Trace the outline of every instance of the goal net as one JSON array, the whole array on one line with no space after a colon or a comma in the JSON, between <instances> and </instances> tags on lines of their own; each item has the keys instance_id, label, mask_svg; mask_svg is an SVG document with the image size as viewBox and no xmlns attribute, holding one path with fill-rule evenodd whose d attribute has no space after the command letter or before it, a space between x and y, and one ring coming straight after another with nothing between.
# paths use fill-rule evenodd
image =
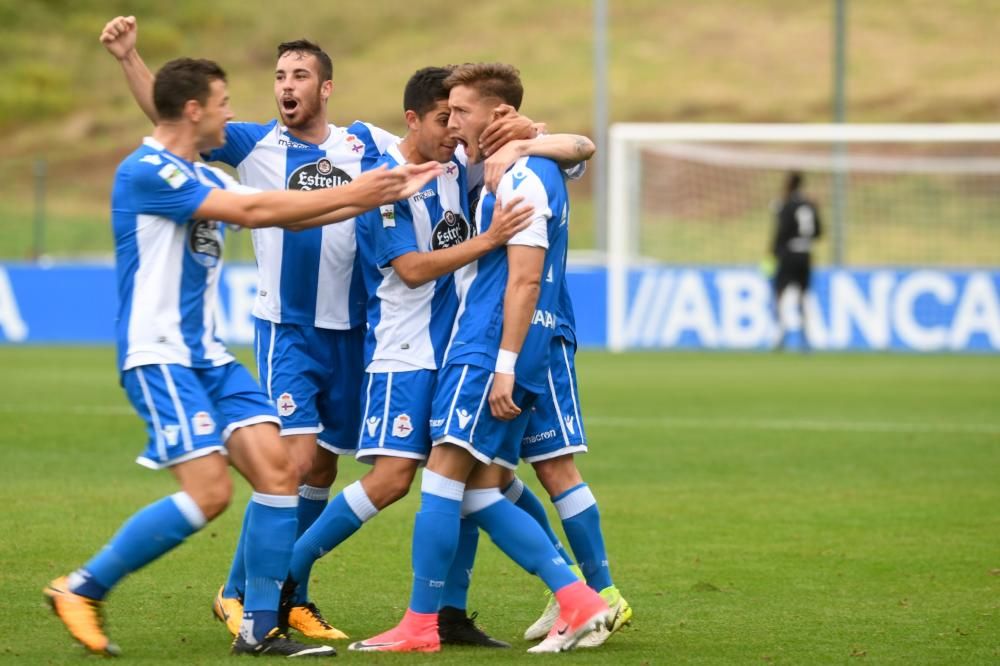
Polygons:
<instances>
[{"instance_id":1,"label":"goal net","mask_svg":"<svg viewBox=\"0 0 1000 666\"><path fill-rule=\"evenodd\" d=\"M623 349L629 269L646 264L757 267L768 255L774 228L775 206L782 194L783 182L790 171L803 172L805 194L817 203L825 236L814 248L814 264L821 266L979 267L1000 265L1000 125L798 125L618 124L611 127L607 226L609 279L608 310L609 347Z\"/></svg>"}]
</instances>

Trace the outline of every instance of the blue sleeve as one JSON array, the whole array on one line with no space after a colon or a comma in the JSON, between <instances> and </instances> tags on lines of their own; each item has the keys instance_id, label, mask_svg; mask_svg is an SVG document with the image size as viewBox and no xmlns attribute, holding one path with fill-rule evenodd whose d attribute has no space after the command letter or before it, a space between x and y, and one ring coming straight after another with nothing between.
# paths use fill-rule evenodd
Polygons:
<instances>
[{"instance_id":1,"label":"blue sleeve","mask_svg":"<svg viewBox=\"0 0 1000 666\"><path fill-rule=\"evenodd\" d=\"M160 165L137 163L131 174L131 198L136 213L166 217L179 224L184 224L188 222L213 188L204 184L172 163L168 162Z\"/></svg>"},{"instance_id":2,"label":"blue sleeve","mask_svg":"<svg viewBox=\"0 0 1000 666\"><path fill-rule=\"evenodd\" d=\"M388 266L392 260L404 254L418 250L412 218L412 212L408 201L399 201L391 207L391 218L389 206L382 206L381 222L376 224L374 233L375 239L375 258L380 267Z\"/></svg>"},{"instance_id":3,"label":"blue sleeve","mask_svg":"<svg viewBox=\"0 0 1000 666\"><path fill-rule=\"evenodd\" d=\"M228 122L226 125L224 145L201 156L207 161L217 161L236 167L247 157L259 141L275 126L278 121L274 120L266 124L239 122Z\"/></svg>"}]
</instances>

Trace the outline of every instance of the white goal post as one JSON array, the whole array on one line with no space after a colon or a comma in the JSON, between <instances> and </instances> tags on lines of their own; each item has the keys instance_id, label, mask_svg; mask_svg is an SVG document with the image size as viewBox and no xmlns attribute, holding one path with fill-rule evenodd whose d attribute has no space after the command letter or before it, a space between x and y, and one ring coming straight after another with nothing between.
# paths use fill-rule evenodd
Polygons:
<instances>
[{"instance_id":1,"label":"white goal post","mask_svg":"<svg viewBox=\"0 0 1000 666\"><path fill-rule=\"evenodd\" d=\"M686 124L618 123L611 126L609 131L608 206L605 218L607 246L607 340L609 349L616 352L625 350L629 345L626 334L629 269L644 261L638 248L639 167L642 151L668 145L724 144L728 146L746 144L823 144L833 165L825 167L835 180L854 170L864 168L855 156L849 154L854 144L971 144L990 143L1000 147L1000 124ZM963 173L976 173L978 168L990 173L1000 173L1000 151L985 158L979 155L938 158L934 169L954 169Z\"/></svg>"}]
</instances>

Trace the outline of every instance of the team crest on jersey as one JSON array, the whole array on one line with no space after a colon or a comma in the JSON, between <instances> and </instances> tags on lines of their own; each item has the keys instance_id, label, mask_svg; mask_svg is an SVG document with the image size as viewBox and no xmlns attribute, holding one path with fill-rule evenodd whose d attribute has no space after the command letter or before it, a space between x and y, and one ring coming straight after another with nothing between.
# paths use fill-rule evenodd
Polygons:
<instances>
[{"instance_id":1,"label":"team crest on jersey","mask_svg":"<svg viewBox=\"0 0 1000 666\"><path fill-rule=\"evenodd\" d=\"M198 411L191 417L192 429L195 435L208 435L213 433L215 429L215 423L211 415L206 411Z\"/></svg>"},{"instance_id":2,"label":"team crest on jersey","mask_svg":"<svg viewBox=\"0 0 1000 666\"><path fill-rule=\"evenodd\" d=\"M297 410L297 405L292 395L288 392L284 392L278 397L277 404L279 415L283 417L287 417L293 414Z\"/></svg>"},{"instance_id":3,"label":"team crest on jersey","mask_svg":"<svg viewBox=\"0 0 1000 666\"><path fill-rule=\"evenodd\" d=\"M335 166L329 158L324 157L314 162L305 164L296 169L288 178L287 189L292 190L310 190L337 187L351 182L352 178L345 172Z\"/></svg>"},{"instance_id":4,"label":"team crest on jersey","mask_svg":"<svg viewBox=\"0 0 1000 666\"><path fill-rule=\"evenodd\" d=\"M434 250L452 247L471 238L473 228L460 212L446 210L443 217L435 225L432 232L431 245Z\"/></svg>"},{"instance_id":5,"label":"team crest on jersey","mask_svg":"<svg viewBox=\"0 0 1000 666\"><path fill-rule=\"evenodd\" d=\"M193 220L189 223L188 242L188 249L193 258L201 265L207 268L215 267L220 261L224 242L220 223L213 220Z\"/></svg>"},{"instance_id":6,"label":"team crest on jersey","mask_svg":"<svg viewBox=\"0 0 1000 666\"><path fill-rule=\"evenodd\" d=\"M453 162L450 162L444 165L444 171L443 176L449 181L457 179L459 175L460 170L458 165Z\"/></svg>"},{"instance_id":7,"label":"team crest on jersey","mask_svg":"<svg viewBox=\"0 0 1000 666\"><path fill-rule=\"evenodd\" d=\"M394 205L385 205L380 207L380 212L383 228L390 228L396 226L395 220Z\"/></svg>"},{"instance_id":8,"label":"team crest on jersey","mask_svg":"<svg viewBox=\"0 0 1000 666\"><path fill-rule=\"evenodd\" d=\"M404 413L395 417L393 422L392 435L399 438L405 438L410 435L413 430L411 420L408 414Z\"/></svg>"}]
</instances>

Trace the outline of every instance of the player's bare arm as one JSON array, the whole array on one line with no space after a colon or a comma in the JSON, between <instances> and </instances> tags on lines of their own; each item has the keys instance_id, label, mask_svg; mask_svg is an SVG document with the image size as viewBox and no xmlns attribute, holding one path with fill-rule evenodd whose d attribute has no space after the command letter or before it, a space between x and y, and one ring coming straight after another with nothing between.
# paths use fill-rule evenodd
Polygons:
<instances>
[{"instance_id":1,"label":"player's bare arm","mask_svg":"<svg viewBox=\"0 0 1000 666\"><path fill-rule=\"evenodd\" d=\"M122 68L128 86L135 100L144 113L154 124L158 122L158 117L153 100L153 89L154 75L147 67L137 51L137 19L133 16L118 16L107 23L98 38L105 47L118 61Z\"/></svg>"},{"instance_id":2,"label":"player's bare arm","mask_svg":"<svg viewBox=\"0 0 1000 666\"><path fill-rule=\"evenodd\" d=\"M524 197L517 197L505 204L498 201L490 227L487 231L455 246L427 252L409 252L393 259L391 264L396 273L409 288L413 289L454 271L480 258L489 252L502 246L511 238L529 225L534 211L531 205L520 205Z\"/></svg>"},{"instance_id":3,"label":"player's bare arm","mask_svg":"<svg viewBox=\"0 0 1000 666\"><path fill-rule=\"evenodd\" d=\"M565 169L590 159L596 151L594 143L586 136L571 134L542 135L534 139L518 139L507 142L484 161L484 183L489 191L495 192L504 173L519 159L527 155L546 157L558 162Z\"/></svg>"},{"instance_id":4,"label":"player's bare arm","mask_svg":"<svg viewBox=\"0 0 1000 666\"><path fill-rule=\"evenodd\" d=\"M513 401L513 391L515 380L513 365L527 335L540 291L546 250L540 247L517 245L509 245L507 249L508 277L504 299L503 325L497 367L489 398L492 415L501 420L512 420L520 414L521 410Z\"/></svg>"},{"instance_id":5,"label":"player's bare arm","mask_svg":"<svg viewBox=\"0 0 1000 666\"><path fill-rule=\"evenodd\" d=\"M432 179L440 175L442 169L440 163L431 162L418 165L408 165L394 169L374 169L341 187L308 191L274 191L243 194L216 189L209 193L195 213L195 217L221 220L249 228L279 226L295 230L341 221L384 203L390 203L411 196Z\"/></svg>"}]
</instances>

